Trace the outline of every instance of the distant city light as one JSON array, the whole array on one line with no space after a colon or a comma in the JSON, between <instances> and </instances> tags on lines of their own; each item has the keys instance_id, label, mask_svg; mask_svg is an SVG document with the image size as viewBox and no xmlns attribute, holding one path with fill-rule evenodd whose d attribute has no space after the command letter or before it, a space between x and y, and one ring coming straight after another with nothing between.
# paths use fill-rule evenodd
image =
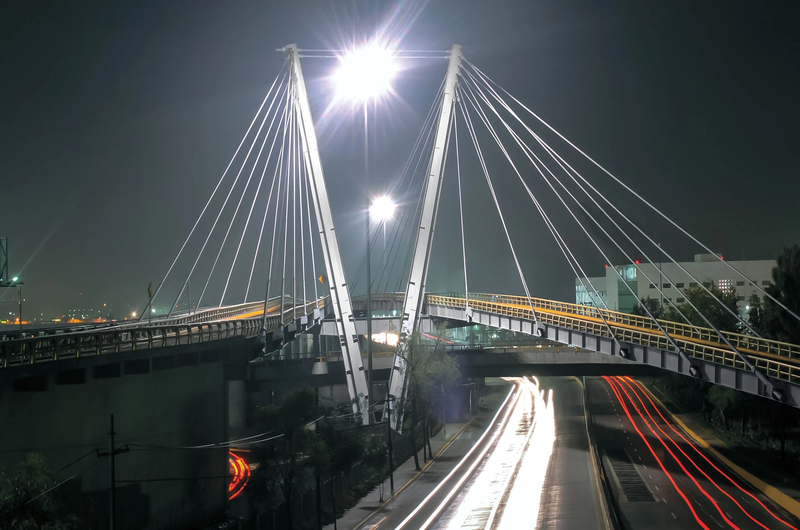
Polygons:
<instances>
[{"instance_id":1,"label":"distant city light","mask_svg":"<svg viewBox=\"0 0 800 530\"><path fill-rule=\"evenodd\" d=\"M136 317L137 313L135 311L133 312L132 313L132 317Z\"/></svg>"}]
</instances>

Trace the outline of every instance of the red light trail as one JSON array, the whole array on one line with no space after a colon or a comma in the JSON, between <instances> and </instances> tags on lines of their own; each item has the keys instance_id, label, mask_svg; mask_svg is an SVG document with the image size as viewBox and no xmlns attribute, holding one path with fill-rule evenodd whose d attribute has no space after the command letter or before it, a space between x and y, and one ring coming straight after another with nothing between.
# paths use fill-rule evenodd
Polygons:
<instances>
[{"instance_id":1,"label":"red light trail","mask_svg":"<svg viewBox=\"0 0 800 530\"><path fill-rule=\"evenodd\" d=\"M636 424L623 396L624 395L637 413L639 418L659 441L674 460L695 485L712 503L728 525L733 528L739 528L728 519L722 509L706 490L701 487L697 481L688 471L681 461L665 442L665 438L712 484L729 499L750 519L765 530L769 528L760 522L705 472L693 458L689 456L669 434L659 426L641 396L643 395L665 424L710 465L717 472L724 477L740 491L754 500L768 513L775 519L793 530L797 530L794 526L783 520L770 510L754 495L742 487L720 469L704 454L669 422L664 416L641 384L629 377L604 377L620 403L634 428L649 449L676 490L686 503L697 521L703 528L707 528L705 524L701 522L688 500L683 491L679 489L659 458L655 454L652 448ZM628 390L635 396L650 421L645 418ZM655 431L653 426L661 433Z\"/></svg>"},{"instance_id":2,"label":"red light trail","mask_svg":"<svg viewBox=\"0 0 800 530\"><path fill-rule=\"evenodd\" d=\"M231 481L228 487L230 496L228 500L232 500L241 494L249 480L250 476L250 468L246 461L240 456L231 451L228 458L229 464L229 471L232 477Z\"/></svg>"}]
</instances>

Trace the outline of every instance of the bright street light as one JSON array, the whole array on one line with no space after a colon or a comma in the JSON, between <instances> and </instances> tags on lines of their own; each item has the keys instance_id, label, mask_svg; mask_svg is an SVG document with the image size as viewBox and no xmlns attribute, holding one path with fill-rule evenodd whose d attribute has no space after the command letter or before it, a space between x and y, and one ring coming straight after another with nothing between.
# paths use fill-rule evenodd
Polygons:
<instances>
[{"instance_id":1,"label":"bright street light","mask_svg":"<svg viewBox=\"0 0 800 530\"><path fill-rule=\"evenodd\" d=\"M369 209L370 214L373 219L380 222L392 219L397 206L389 196L382 196L373 200L373 201Z\"/></svg>"},{"instance_id":2,"label":"bright street light","mask_svg":"<svg viewBox=\"0 0 800 530\"><path fill-rule=\"evenodd\" d=\"M19 278L16 276L12 278L13 283L14 282L17 282Z\"/></svg>"},{"instance_id":3,"label":"bright street light","mask_svg":"<svg viewBox=\"0 0 800 530\"><path fill-rule=\"evenodd\" d=\"M391 89L391 82L398 70L392 51L387 48L376 43L370 43L362 48L354 49L339 57L340 65L333 77L339 98L352 101L365 102L371 98L376 99Z\"/></svg>"},{"instance_id":4,"label":"bright street light","mask_svg":"<svg viewBox=\"0 0 800 530\"><path fill-rule=\"evenodd\" d=\"M367 378L368 390L367 407L374 403L373 386L372 324L371 289L370 219L374 203L370 205L369 184L369 164L368 107L371 99L374 103L384 94L392 90L391 82L398 70L392 50L374 40L361 48L351 50L339 57L339 67L332 76L336 89L336 99L353 103L359 102L363 105L364 119L364 166L366 210L365 214L366 228L365 240L366 254L366 306L367 328ZM393 208L387 210L387 205L392 203L383 201L376 213L382 220L390 216Z\"/></svg>"}]
</instances>

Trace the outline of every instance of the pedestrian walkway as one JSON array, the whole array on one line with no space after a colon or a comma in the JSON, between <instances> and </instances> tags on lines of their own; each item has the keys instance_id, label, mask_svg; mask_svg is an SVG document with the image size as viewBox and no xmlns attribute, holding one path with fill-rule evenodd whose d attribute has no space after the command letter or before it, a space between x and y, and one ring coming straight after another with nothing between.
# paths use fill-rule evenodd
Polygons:
<instances>
[{"instance_id":1,"label":"pedestrian walkway","mask_svg":"<svg viewBox=\"0 0 800 530\"><path fill-rule=\"evenodd\" d=\"M395 498L416 481L427 473L436 460L444 451L450 442L466 430L470 422L447 423L430 441L431 447L435 459L424 464L422 449L418 453L421 471L416 470L413 456L401 464L394 472L394 479L396 491ZM390 483L388 478L383 485L384 489L384 502L380 501L379 487L375 488L362 498L357 505L349 509L337 521L337 530L349 530L356 529L371 513L385 505L392 502L390 490ZM332 523L324 527L324 530L333 530L334 526Z\"/></svg>"}]
</instances>

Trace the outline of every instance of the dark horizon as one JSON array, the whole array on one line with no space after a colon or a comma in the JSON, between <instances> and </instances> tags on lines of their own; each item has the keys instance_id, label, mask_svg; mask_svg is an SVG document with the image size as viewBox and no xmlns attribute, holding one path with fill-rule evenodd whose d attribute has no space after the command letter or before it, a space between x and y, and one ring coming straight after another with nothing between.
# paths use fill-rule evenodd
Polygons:
<instances>
[{"instance_id":1,"label":"dark horizon","mask_svg":"<svg viewBox=\"0 0 800 530\"><path fill-rule=\"evenodd\" d=\"M226 9L215 3L70 6L58 3L14 5L3 20L0 54L6 81L1 88L4 110L0 235L9 237L10 271L24 279L25 315L51 314L109 304L120 319L146 304L148 283L159 283L226 165L284 58L273 50L293 41L306 48L339 47L394 18L403 48L448 49L454 41L462 44L467 58L614 173L716 251L732 259L774 259L783 247L799 243L796 204L800 190L797 122L800 116L798 60L800 45L794 31L800 8L788 3L756 9L742 2L708 5L680 2L664 6L533 3L521 1L470 5L449 1L334 5L309 0L278 8L265 4ZM304 65L347 276L354 275L363 258L363 157L360 116L346 113L321 123L321 115L330 97L323 79L331 63L307 58ZM374 191L386 188L403 165L446 68L444 61L415 63L394 84L401 101L375 113L371 149ZM511 231L533 295L572 301L573 276L543 225L525 206L514 208L516 189L510 175L499 198L509 211ZM467 219L471 291L520 293L521 289L492 209L484 220ZM443 194L428 291L459 290L463 283L453 195ZM565 232L590 276L601 273L604 263L572 224ZM681 260L703 251L674 232L652 225L656 238ZM464 197L475 209L491 205L484 188ZM473 184L480 184L481 172L475 165L463 171ZM12 311L11 290L0 293L0 309ZM649 216L636 209L636 219L651 226Z\"/></svg>"}]
</instances>

